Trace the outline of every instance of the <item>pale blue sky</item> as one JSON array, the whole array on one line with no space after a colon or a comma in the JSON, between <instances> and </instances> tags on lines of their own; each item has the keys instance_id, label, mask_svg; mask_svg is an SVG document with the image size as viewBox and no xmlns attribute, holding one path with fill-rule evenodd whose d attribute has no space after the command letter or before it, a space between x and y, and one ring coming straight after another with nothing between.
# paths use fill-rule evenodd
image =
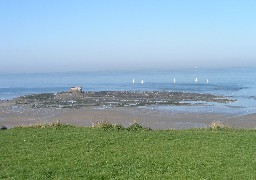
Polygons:
<instances>
[{"instance_id":1,"label":"pale blue sky","mask_svg":"<svg viewBox=\"0 0 256 180\"><path fill-rule=\"evenodd\" d=\"M212 67L256 66L256 0L250 0L125 0L40 0L0 0L0 72L22 72L27 71L32 72L108 70L121 69L127 70L144 69Z\"/></svg>"}]
</instances>

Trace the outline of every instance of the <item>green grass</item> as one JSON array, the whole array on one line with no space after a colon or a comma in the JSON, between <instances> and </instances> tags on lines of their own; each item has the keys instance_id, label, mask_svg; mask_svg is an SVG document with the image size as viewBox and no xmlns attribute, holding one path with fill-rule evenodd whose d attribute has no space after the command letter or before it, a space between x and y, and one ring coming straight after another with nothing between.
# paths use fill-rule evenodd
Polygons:
<instances>
[{"instance_id":1,"label":"green grass","mask_svg":"<svg viewBox=\"0 0 256 180\"><path fill-rule=\"evenodd\" d=\"M200 129L188 130L152 131L137 127L133 129L115 128L111 129L74 127L66 125L56 124L55 125L8 129L10 130L0 130L0 179L107 179L256 179L256 130L237 130L228 128L220 129Z\"/></svg>"}]
</instances>

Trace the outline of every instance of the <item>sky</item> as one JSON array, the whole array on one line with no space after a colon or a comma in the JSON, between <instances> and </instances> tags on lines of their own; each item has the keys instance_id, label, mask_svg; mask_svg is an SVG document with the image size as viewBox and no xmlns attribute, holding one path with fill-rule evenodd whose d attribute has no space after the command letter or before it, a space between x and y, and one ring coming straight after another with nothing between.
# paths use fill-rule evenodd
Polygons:
<instances>
[{"instance_id":1,"label":"sky","mask_svg":"<svg viewBox=\"0 0 256 180\"><path fill-rule=\"evenodd\" d=\"M0 73L11 72L54 72L77 71L108 70L168 69L175 68L189 68L200 67L204 68L219 67L256 67L256 0L148 0L31 0L0 0Z\"/></svg>"}]
</instances>

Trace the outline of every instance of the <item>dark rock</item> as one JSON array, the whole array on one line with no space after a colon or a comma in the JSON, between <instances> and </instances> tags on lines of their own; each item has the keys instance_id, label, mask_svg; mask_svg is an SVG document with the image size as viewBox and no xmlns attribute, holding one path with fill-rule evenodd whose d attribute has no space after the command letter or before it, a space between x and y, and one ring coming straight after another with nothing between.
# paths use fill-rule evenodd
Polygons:
<instances>
[{"instance_id":1,"label":"dark rock","mask_svg":"<svg viewBox=\"0 0 256 180\"><path fill-rule=\"evenodd\" d=\"M7 130L7 127L4 126L0 126L0 130Z\"/></svg>"}]
</instances>

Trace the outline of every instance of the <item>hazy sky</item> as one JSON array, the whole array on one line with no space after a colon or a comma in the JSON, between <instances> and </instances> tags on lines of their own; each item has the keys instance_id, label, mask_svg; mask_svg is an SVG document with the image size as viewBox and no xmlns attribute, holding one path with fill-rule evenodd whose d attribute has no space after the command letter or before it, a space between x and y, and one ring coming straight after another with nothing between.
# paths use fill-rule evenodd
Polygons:
<instances>
[{"instance_id":1,"label":"hazy sky","mask_svg":"<svg viewBox=\"0 0 256 180\"><path fill-rule=\"evenodd\" d=\"M0 0L0 72L19 72L78 71L124 69L132 70L139 69L180 68L199 67L256 66L256 0L250 0L66 0Z\"/></svg>"}]
</instances>

